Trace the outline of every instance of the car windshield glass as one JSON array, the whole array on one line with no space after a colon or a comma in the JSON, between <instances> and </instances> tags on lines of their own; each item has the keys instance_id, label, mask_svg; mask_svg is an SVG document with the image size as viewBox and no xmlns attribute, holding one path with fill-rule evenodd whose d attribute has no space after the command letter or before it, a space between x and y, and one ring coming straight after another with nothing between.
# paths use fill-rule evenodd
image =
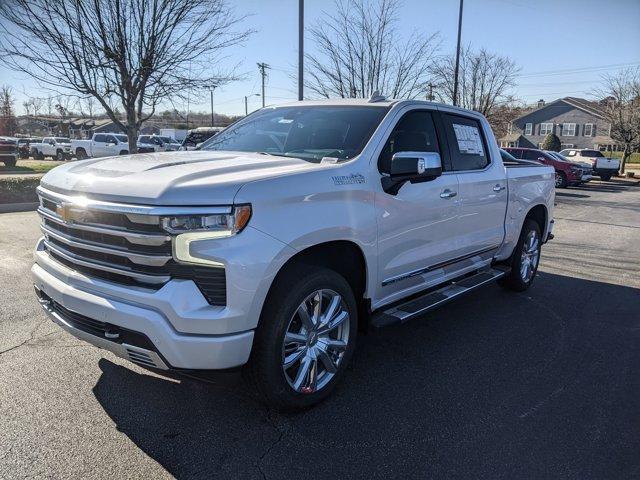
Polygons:
<instances>
[{"instance_id":1,"label":"car windshield glass","mask_svg":"<svg viewBox=\"0 0 640 480\"><path fill-rule=\"evenodd\" d=\"M138 142L143 143L149 143L149 136L141 136L138 138Z\"/></svg>"},{"instance_id":2,"label":"car windshield glass","mask_svg":"<svg viewBox=\"0 0 640 480\"><path fill-rule=\"evenodd\" d=\"M283 107L258 111L217 135L211 138L202 146L202 150L216 150L258 152L275 155L300 158L312 162L318 162L326 156L343 160L352 158L359 154L382 119L388 111L388 107L372 106L302 106L300 107Z\"/></svg>"},{"instance_id":3,"label":"car windshield glass","mask_svg":"<svg viewBox=\"0 0 640 480\"><path fill-rule=\"evenodd\" d=\"M70 143L70 139L69 138L61 137L56 137L55 140L58 143Z\"/></svg>"},{"instance_id":4,"label":"car windshield glass","mask_svg":"<svg viewBox=\"0 0 640 480\"><path fill-rule=\"evenodd\" d=\"M581 152L581 156L590 157L599 157L597 158L604 157L604 156L600 151L594 150L584 150L582 151Z\"/></svg>"},{"instance_id":5,"label":"car windshield glass","mask_svg":"<svg viewBox=\"0 0 640 480\"><path fill-rule=\"evenodd\" d=\"M163 141L161 142L168 143L177 143L172 138L164 136L161 136L159 137L158 138Z\"/></svg>"},{"instance_id":6,"label":"car windshield glass","mask_svg":"<svg viewBox=\"0 0 640 480\"><path fill-rule=\"evenodd\" d=\"M125 135L113 135L119 140L117 141L124 142L128 142L128 137Z\"/></svg>"}]
</instances>

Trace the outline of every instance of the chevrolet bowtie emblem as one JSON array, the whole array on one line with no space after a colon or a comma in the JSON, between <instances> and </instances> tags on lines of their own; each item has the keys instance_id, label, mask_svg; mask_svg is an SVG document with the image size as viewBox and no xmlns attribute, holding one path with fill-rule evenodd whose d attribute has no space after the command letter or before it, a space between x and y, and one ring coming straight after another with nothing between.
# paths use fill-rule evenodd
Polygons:
<instances>
[{"instance_id":1,"label":"chevrolet bowtie emblem","mask_svg":"<svg viewBox=\"0 0 640 480\"><path fill-rule=\"evenodd\" d=\"M65 223L70 223L72 220L72 214L71 216L72 208L72 204L66 203L62 203L64 204L57 205L56 208L56 212Z\"/></svg>"}]
</instances>

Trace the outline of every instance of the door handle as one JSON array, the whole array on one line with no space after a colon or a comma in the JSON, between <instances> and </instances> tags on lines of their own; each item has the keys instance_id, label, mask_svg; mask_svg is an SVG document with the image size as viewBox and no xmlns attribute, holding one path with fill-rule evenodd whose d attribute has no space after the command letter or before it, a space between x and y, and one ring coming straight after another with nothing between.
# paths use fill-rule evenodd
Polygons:
<instances>
[{"instance_id":1,"label":"door handle","mask_svg":"<svg viewBox=\"0 0 640 480\"><path fill-rule=\"evenodd\" d=\"M445 189L441 194L440 192L440 197L444 199L452 198L456 196L457 194L458 193L449 189Z\"/></svg>"},{"instance_id":2,"label":"door handle","mask_svg":"<svg viewBox=\"0 0 640 480\"><path fill-rule=\"evenodd\" d=\"M506 187L499 184L498 184L492 188L494 192L499 192L506 189Z\"/></svg>"}]
</instances>

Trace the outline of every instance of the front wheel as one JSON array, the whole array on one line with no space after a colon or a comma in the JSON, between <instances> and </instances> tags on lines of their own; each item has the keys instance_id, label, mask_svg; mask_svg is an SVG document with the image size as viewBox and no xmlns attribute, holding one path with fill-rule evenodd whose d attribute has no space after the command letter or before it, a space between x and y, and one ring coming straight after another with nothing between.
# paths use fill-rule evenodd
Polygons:
<instances>
[{"instance_id":1,"label":"front wheel","mask_svg":"<svg viewBox=\"0 0 640 480\"><path fill-rule=\"evenodd\" d=\"M254 383L268 405L280 410L297 410L313 406L327 397L339 382L353 353L357 331L357 306L351 287L345 279L334 271L313 266L296 265L283 274L271 291L264 308L256 334L250 361L248 366Z\"/></svg>"},{"instance_id":2,"label":"front wheel","mask_svg":"<svg viewBox=\"0 0 640 480\"><path fill-rule=\"evenodd\" d=\"M55 160L59 161L63 161L67 158L62 150L57 150L55 158Z\"/></svg>"},{"instance_id":3,"label":"front wheel","mask_svg":"<svg viewBox=\"0 0 640 480\"><path fill-rule=\"evenodd\" d=\"M601 174L600 177L602 181L609 181L612 177L612 175L610 174Z\"/></svg>"},{"instance_id":4,"label":"front wheel","mask_svg":"<svg viewBox=\"0 0 640 480\"><path fill-rule=\"evenodd\" d=\"M526 219L523 226L519 239L510 260L510 265L511 269L509 273L498 281L500 285L510 290L521 292L527 290L533 282L538 268L540 258L542 241L540 229L538 223L530 219Z\"/></svg>"}]
</instances>

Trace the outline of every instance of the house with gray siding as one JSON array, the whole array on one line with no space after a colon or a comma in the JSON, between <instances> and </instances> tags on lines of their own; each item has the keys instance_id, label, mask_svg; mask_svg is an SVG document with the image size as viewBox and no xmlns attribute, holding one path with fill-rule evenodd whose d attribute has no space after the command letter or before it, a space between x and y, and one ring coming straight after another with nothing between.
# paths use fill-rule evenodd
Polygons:
<instances>
[{"instance_id":1,"label":"house with gray siding","mask_svg":"<svg viewBox=\"0 0 640 480\"><path fill-rule=\"evenodd\" d=\"M562 144L562 148L584 148L606 150L615 149L617 143L609 137L609 124L603 120L599 103L574 97L566 97L549 103L542 101L538 102L538 107L513 120L508 134L499 139L500 147L514 147L539 148L547 135L553 133L558 136Z\"/></svg>"}]
</instances>

